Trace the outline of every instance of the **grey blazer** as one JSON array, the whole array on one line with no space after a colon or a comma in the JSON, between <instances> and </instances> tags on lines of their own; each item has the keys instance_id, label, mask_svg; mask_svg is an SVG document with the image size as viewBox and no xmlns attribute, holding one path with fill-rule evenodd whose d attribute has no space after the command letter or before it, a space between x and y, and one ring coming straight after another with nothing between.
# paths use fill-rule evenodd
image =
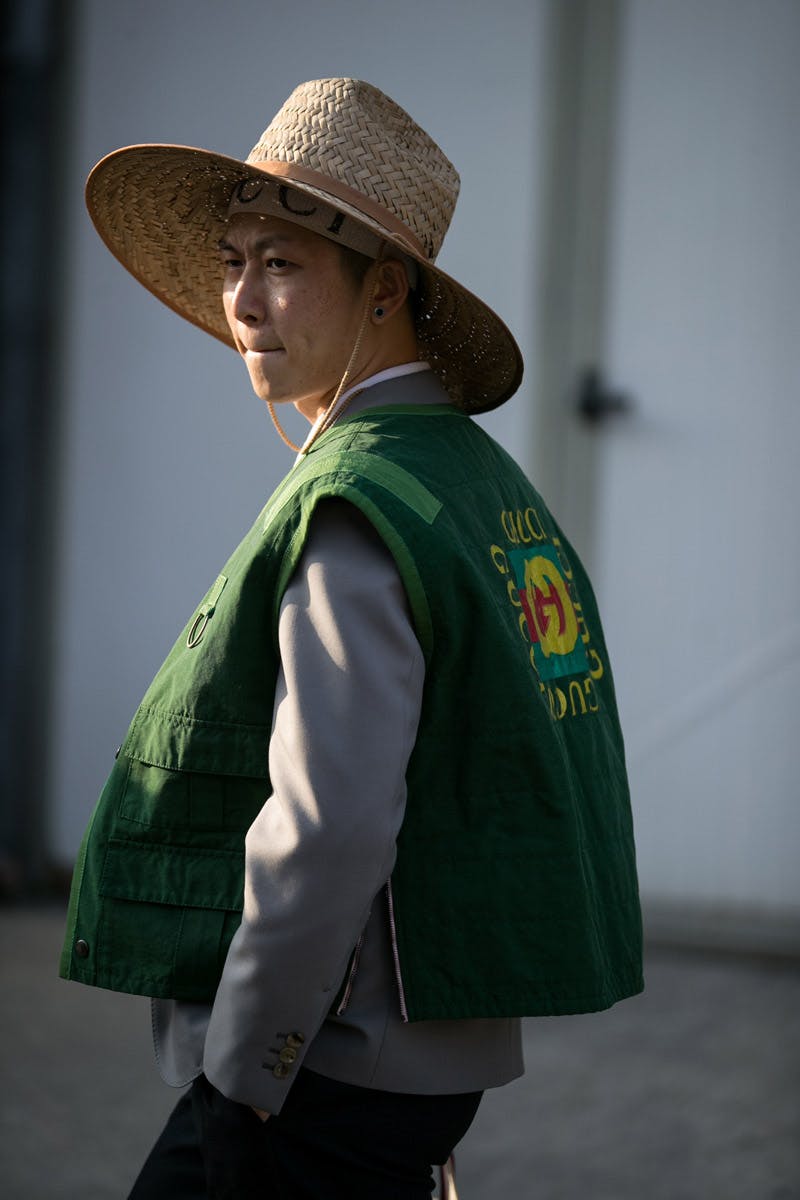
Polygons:
<instances>
[{"instance_id":1,"label":"grey blazer","mask_svg":"<svg viewBox=\"0 0 800 1200\"><path fill-rule=\"evenodd\" d=\"M269 750L269 767L273 790L246 838L245 901L242 924L231 945L213 1007L153 1000L154 1041L163 1079L182 1086L202 1071L227 1097L277 1114L300 1065L338 1080L383 1090L431 1094L478 1090L507 1082L523 1072L519 1020L481 1020L404 1023L400 1015L383 887L392 870L405 801L405 771L417 731L425 667L393 558L365 518L352 505L332 500L315 513L304 555L283 599L279 623L281 664ZM410 374L400 368L384 373L350 404L349 413L387 403L442 403L448 398L431 372ZM328 1013L360 936L360 951L344 1011L334 1017Z\"/></svg>"}]
</instances>

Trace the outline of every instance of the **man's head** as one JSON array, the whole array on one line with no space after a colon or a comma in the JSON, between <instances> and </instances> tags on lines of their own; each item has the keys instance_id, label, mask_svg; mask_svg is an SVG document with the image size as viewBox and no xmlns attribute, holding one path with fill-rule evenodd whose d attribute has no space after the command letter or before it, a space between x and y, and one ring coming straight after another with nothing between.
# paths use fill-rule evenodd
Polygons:
<instances>
[{"instance_id":1,"label":"man's head","mask_svg":"<svg viewBox=\"0 0 800 1200\"><path fill-rule=\"evenodd\" d=\"M329 405L351 361L356 341L360 340L348 383L355 383L380 370L418 357L413 321L407 302L408 284L405 266L396 258L372 260L296 224L263 214L238 212L231 217L219 246L223 269L222 301L234 344L245 361L256 394L272 403L291 402L312 422Z\"/></svg>"},{"instance_id":2,"label":"man's head","mask_svg":"<svg viewBox=\"0 0 800 1200\"><path fill-rule=\"evenodd\" d=\"M141 282L179 313L233 347L238 344L220 300L218 246L236 217L246 214L284 220L332 243L368 256L404 264L414 290L413 317L420 357L428 361L456 403L469 412L485 411L500 404L517 390L523 364L513 336L490 308L436 266L436 257L453 213L459 187L458 173L432 138L396 103L369 83L353 79L321 79L300 85L277 113L245 161L190 147L162 145L129 146L98 162L87 182L87 201L92 219L111 250Z\"/></svg>"}]
</instances>

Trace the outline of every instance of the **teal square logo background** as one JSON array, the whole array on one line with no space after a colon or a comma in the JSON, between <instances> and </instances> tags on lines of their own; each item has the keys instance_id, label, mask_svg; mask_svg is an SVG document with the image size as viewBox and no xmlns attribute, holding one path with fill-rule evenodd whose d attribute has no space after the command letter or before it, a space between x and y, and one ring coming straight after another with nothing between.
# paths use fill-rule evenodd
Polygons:
<instances>
[{"instance_id":1,"label":"teal square logo background","mask_svg":"<svg viewBox=\"0 0 800 1200\"><path fill-rule=\"evenodd\" d=\"M580 635L580 626L566 579L555 548L550 545L541 545L534 548L509 550L508 554L533 646L535 667L541 679L545 680L584 673L590 669L585 646ZM547 654L542 646L542 632L546 635L553 620L559 621L559 629L578 628L574 647L567 653L552 648ZM537 559L544 559L550 568L542 582L545 586L535 590L533 607L526 584L526 578L529 563L534 564ZM533 573L540 576L544 573L540 570Z\"/></svg>"}]
</instances>

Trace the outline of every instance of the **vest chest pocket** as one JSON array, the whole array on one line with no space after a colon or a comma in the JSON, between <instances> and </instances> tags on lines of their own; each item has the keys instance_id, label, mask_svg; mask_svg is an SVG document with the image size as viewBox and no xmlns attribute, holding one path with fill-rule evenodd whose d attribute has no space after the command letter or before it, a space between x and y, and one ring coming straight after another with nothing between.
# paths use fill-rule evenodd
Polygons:
<instances>
[{"instance_id":1,"label":"vest chest pocket","mask_svg":"<svg viewBox=\"0 0 800 1200\"><path fill-rule=\"evenodd\" d=\"M192 649L198 645L202 640L209 622L214 613L216 606L227 583L227 577L221 573L217 578L200 606L188 632L186 643L187 648Z\"/></svg>"}]
</instances>

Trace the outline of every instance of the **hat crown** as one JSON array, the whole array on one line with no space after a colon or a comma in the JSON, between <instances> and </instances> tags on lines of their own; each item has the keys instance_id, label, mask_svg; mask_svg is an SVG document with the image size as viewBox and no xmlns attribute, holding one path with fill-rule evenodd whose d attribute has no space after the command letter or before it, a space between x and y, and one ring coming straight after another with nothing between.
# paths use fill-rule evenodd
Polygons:
<instances>
[{"instance_id":1,"label":"hat crown","mask_svg":"<svg viewBox=\"0 0 800 1200\"><path fill-rule=\"evenodd\" d=\"M286 162L317 173L364 196L372 205L377 204L405 226L421 244L430 261L435 260L451 220L460 186L459 173L431 137L397 104L371 84L356 79L336 78L310 81L296 88L271 122L248 157L247 163Z\"/></svg>"}]
</instances>

